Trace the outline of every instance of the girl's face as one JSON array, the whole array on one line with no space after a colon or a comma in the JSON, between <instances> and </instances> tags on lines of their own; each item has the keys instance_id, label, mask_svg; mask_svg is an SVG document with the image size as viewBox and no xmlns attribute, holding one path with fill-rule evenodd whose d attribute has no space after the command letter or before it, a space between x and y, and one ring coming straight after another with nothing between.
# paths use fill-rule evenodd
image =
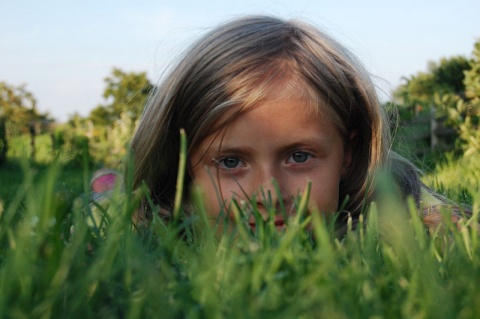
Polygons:
<instances>
[{"instance_id":1,"label":"girl's face","mask_svg":"<svg viewBox=\"0 0 480 319\"><path fill-rule=\"evenodd\" d=\"M282 200L287 213L294 214L293 201L306 188L308 181L312 182L310 197L310 210L317 209L326 214L334 212L338 209L339 195L339 184L346 172L351 159L351 155L336 127L327 119L318 117L310 103L300 98L290 97L283 99L272 99L249 108L236 117L222 132L216 132L205 138L192 154L191 163L195 165L190 171L194 184L200 187L204 194L207 211L212 217L218 216L222 204L228 207L229 199L245 200L255 198L260 211L266 219L263 194L270 192L273 205L277 207ZM275 218L275 224L279 227L284 227L284 215L280 212ZM277 196L277 192L273 186L272 179L278 184L281 196ZM250 222L254 228L253 216Z\"/></svg>"}]
</instances>

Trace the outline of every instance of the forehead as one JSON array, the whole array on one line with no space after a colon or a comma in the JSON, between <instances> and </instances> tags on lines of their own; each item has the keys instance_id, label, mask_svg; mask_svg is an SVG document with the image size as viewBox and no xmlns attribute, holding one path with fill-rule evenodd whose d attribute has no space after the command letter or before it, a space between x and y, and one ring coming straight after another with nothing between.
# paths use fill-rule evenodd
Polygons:
<instances>
[{"instance_id":1,"label":"forehead","mask_svg":"<svg viewBox=\"0 0 480 319\"><path fill-rule=\"evenodd\" d=\"M221 137L237 138L237 136L248 136L248 140L253 141L265 138L275 139L286 140L290 137L303 136L307 133L310 135L322 135L325 131L329 131L329 134L337 131L333 123L326 118L318 115L317 108L310 101L297 97L289 97L287 98L271 98L254 105L238 114L222 129Z\"/></svg>"},{"instance_id":2,"label":"forehead","mask_svg":"<svg viewBox=\"0 0 480 319\"><path fill-rule=\"evenodd\" d=\"M208 136L219 135L238 117L245 112L267 101L280 101L288 99L298 99L304 102L301 108L297 108L294 112L306 112L318 118L330 120L344 137L348 135L344 130L340 117L336 114L335 110L314 87L313 83L308 83L306 79L293 69L277 67L262 74L256 73L247 73L239 75L225 83L224 89L216 103L203 105L206 109L199 122L194 125L194 133L190 141L189 153L193 152Z\"/></svg>"},{"instance_id":3,"label":"forehead","mask_svg":"<svg viewBox=\"0 0 480 319\"><path fill-rule=\"evenodd\" d=\"M263 79L263 81L257 81L249 85L245 85L238 89L232 89L230 94L232 103L224 111L215 121L211 127L210 134L228 125L243 113L248 112L262 104L280 102L287 100L294 100L301 101L295 111L309 114L316 117L323 118L330 118L328 107L325 106L322 100L315 91L300 78L291 76L269 79ZM273 108L272 112L276 111Z\"/></svg>"}]
</instances>

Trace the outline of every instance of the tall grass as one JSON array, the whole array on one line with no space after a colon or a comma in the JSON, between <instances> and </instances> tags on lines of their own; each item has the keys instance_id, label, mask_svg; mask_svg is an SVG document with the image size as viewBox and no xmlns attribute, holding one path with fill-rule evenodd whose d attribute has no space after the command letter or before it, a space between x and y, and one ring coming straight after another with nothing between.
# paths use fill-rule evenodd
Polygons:
<instances>
[{"instance_id":1,"label":"tall grass","mask_svg":"<svg viewBox=\"0 0 480 319\"><path fill-rule=\"evenodd\" d=\"M452 155L447 153L436 165L435 169L430 173L426 175L423 179L426 184L454 201L471 205L473 204L474 198L478 198L480 195L480 155L456 158Z\"/></svg>"},{"instance_id":2,"label":"tall grass","mask_svg":"<svg viewBox=\"0 0 480 319\"><path fill-rule=\"evenodd\" d=\"M477 228L478 208L474 207L475 216L455 226L445 217L446 229L435 234L427 233L413 204L404 205L398 201L387 178L383 180L379 200L368 210L368 219L362 219L356 230L351 230L342 238L337 237L330 220L317 214L291 219L285 231L277 231L271 222L260 224L255 232L240 222L234 230L222 233L212 226L198 194L194 198L195 214L187 215L180 211L176 222L166 223L156 215L148 227L134 226L131 217L139 203L140 193L132 192L128 176L125 192L118 190L102 201L92 204L89 198L88 171L84 173L83 194L74 199L62 197L58 187L64 168L54 163L46 173L36 177L35 169L26 167L23 180L13 199L0 210L0 318L11 318L150 318L392 318L475 318L480 312L480 251ZM241 221L244 207L237 206L237 216ZM305 197L297 202L301 210ZM471 200L478 204L478 195Z\"/></svg>"}]
</instances>

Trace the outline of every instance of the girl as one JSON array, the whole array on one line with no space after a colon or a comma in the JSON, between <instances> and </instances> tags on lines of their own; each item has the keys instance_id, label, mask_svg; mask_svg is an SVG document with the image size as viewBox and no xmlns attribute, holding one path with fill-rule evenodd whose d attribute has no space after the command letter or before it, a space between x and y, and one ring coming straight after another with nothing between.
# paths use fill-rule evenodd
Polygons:
<instances>
[{"instance_id":1,"label":"girl","mask_svg":"<svg viewBox=\"0 0 480 319\"><path fill-rule=\"evenodd\" d=\"M138 187L145 182L155 203L164 211L171 211L175 195L180 137L180 128L185 130L189 146L187 154L188 171L184 182L187 202L190 188L195 185L203 190L208 213L215 218L224 208L228 214L228 206L232 198L239 200L255 199L261 212L266 215L265 196L274 207L284 207L288 214L295 214L293 200L311 181L310 212L318 211L327 215L342 209L339 220L341 224L346 222L347 215L357 220L365 204L371 201L374 193L372 178L380 168L389 167L400 187L403 197L412 196L420 208L422 186L416 168L390 150L390 128L368 74L350 52L330 37L311 26L297 21L284 21L273 17L257 16L234 20L216 28L197 41L185 54L158 88L145 110L132 142L135 157L134 186ZM275 216L275 224L282 228L285 216Z\"/></svg>"}]
</instances>

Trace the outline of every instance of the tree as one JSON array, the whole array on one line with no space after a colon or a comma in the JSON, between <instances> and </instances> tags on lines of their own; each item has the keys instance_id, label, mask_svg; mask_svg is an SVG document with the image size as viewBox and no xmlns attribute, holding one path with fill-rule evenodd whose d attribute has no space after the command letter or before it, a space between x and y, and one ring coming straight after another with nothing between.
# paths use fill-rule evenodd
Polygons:
<instances>
[{"instance_id":1,"label":"tree","mask_svg":"<svg viewBox=\"0 0 480 319\"><path fill-rule=\"evenodd\" d=\"M480 108L480 39L475 43L474 47L472 60L470 62L470 69L465 72L465 76L464 83L466 89L465 92L466 97L471 100L471 101L476 108Z\"/></svg>"},{"instance_id":2,"label":"tree","mask_svg":"<svg viewBox=\"0 0 480 319\"><path fill-rule=\"evenodd\" d=\"M143 111L144 106L150 93L154 87L147 78L146 72L137 73L133 72L127 73L119 69L114 68L111 76L105 78L106 87L103 96L107 102L92 110L89 117L94 124L105 125L110 125L121 118L126 115L135 122L139 118Z\"/></svg>"},{"instance_id":3,"label":"tree","mask_svg":"<svg viewBox=\"0 0 480 319\"><path fill-rule=\"evenodd\" d=\"M464 81L465 75L464 73L469 71L472 67L468 59L464 57L460 56L456 56L449 59L442 58L438 65L434 64L432 68L433 68L433 72L434 80L436 84L436 91L440 93L453 93L457 94L461 93L465 91L465 85Z\"/></svg>"},{"instance_id":4,"label":"tree","mask_svg":"<svg viewBox=\"0 0 480 319\"><path fill-rule=\"evenodd\" d=\"M434 104L435 96L441 96L448 94L462 95L465 90L464 77L464 73L471 68L469 60L462 56L456 56L448 59L446 58L441 59L439 63L431 62L429 64L427 72L422 72L405 79L406 83L400 86L394 93L398 103L408 108L413 109L417 112L423 109L428 109Z\"/></svg>"},{"instance_id":5,"label":"tree","mask_svg":"<svg viewBox=\"0 0 480 319\"><path fill-rule=\"evenodd\" d=\"M0 118L4 119L6 123L6 128L9 134L17 134L28 131L28 129L32 122L38 121L49 120L48 115L39 113L36 108L36 100L31 92L27 91L25 85L22 85L17 87L4 82L0 82Z\"/></svg>"},{"instance_id":6,"label":"tree","mask_svg":"<svg viewBox=\"0 0 480 319\"><path fill-rule=\"evenodd\" d=\"M464 81L465 89L465 102L459 102L457 107L463 116L465 121L459 125L460 136L465 143L465 154L468 155L480 152L480 39L475 44L470 65L470 69L465 72L465 77Z\"/></svg>"},{"instance_id":7,"label":"tree","mask_svg":"<svg viewBox=\"0 0 480 319\"><path fill-rule=\"evenodd\" d=\"M455 56L450 58L442 58L438 63L430 61L426 72L421 72L404 79L405 83L397 88L394 94L394 104L398 105L398 113L404 125L401 130L404 139L408 139L410 143L402 143L402 147L408 144L407 152L415 152L417 156L421 154L426 155L425 150L436 151L449 150L462 151L463 145L457 141L464 136L459 128L459 121L463 123L460 115L466 89L464 81L465 73L472 68L470 61L462 56Z\"/></svg>"},{"instance_id":8,"label":"tree","mask_svg":"<svg viewBox=\"0 0 480 319\"><path fill-rule=\"evenodd\" d=\"M439 108L439 113L446 116L447 120L447 124L454 128L458 132L462 147L465 155L471 155L480 152L480 40L475 43L472 58L469 62L469 68L465 70L463 83L464 91L462 95L449 93L435 96L435 100Z\"/></svg>"}]
</instances>

